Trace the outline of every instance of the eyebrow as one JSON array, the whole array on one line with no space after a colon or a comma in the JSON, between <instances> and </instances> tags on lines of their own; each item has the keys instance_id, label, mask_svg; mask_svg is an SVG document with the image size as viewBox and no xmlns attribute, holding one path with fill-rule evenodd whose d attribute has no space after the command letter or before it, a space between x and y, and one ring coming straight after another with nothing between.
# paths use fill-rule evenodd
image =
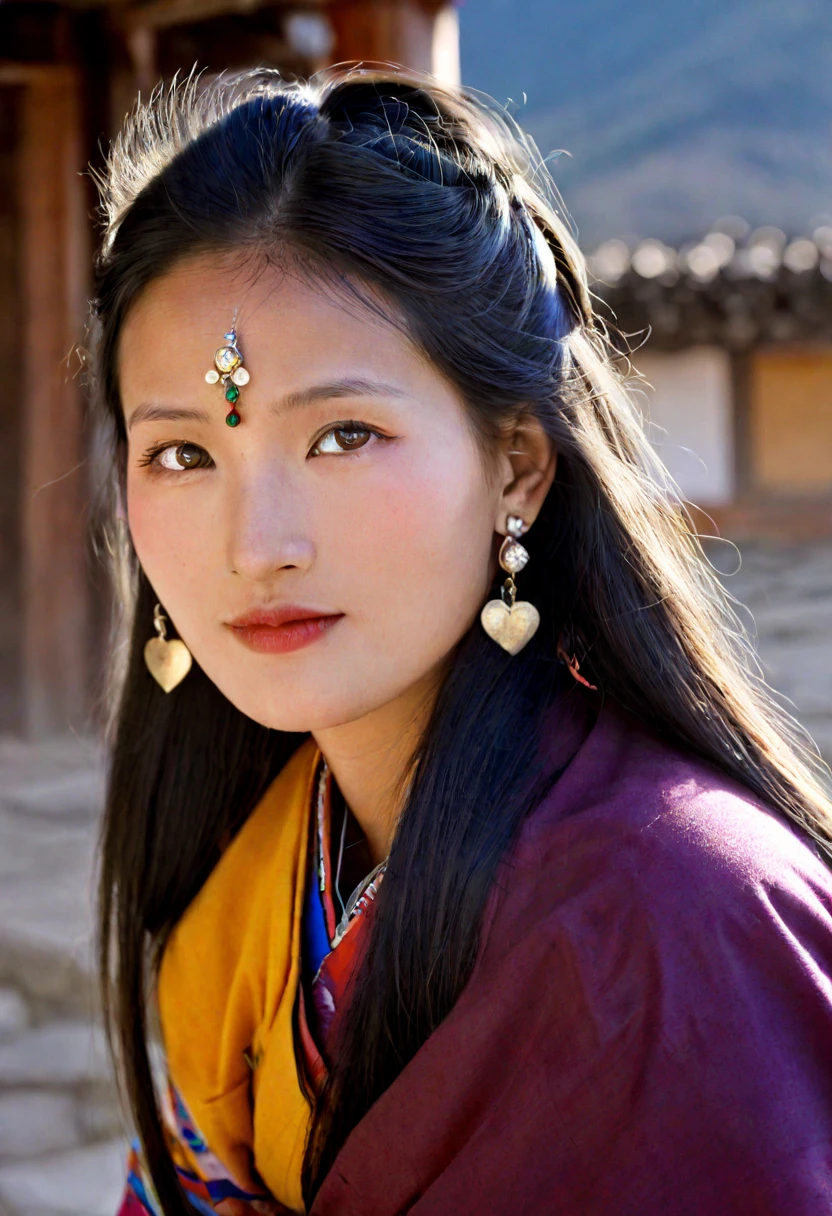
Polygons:
<instances>
[{"instance_id":1,"label":"eyebrow","mask_svg":"<svg viewBox=\"0 0 832 1216\"><path fill-rule=\"evenodd\" d=\"M209 415L201 410L146 403L137 407L131 416L127 425L128 433L137 423L152 421L173 421L188 420L208 423L211 419Z\"/></svg>"},{"instance_id":2,"label":"eyebrow","mask_svg":"<svg viewBox=\"0 0 832 1216\"><path fill-rule=\"evenodd\" d=\"M394 385L363 377L345 377L328 382L310 386L290 393L272 406L272 413L287 414L322 400L355 397L402 398L407 395L404 390ZM209 423L213 417L203 410L149 403L145 403L137 407L131 416L127 428L129 432L137 423L152 421L193 421Z\"/></svg>"},{"instance_id":3,"label":"eyebrow","mask_svg":"<svg viewBox=\"0 0 832 1216\"><path fill-rule=\"evenodd\" d=\"M357 397L402 398L407 395L405 391L397 386L369 378L359 377L343 377L330 382L311 386L288 394L283 400L272 408L278 413L288 413L322 400L337 398Z\"/></svg>"}]
</instances>

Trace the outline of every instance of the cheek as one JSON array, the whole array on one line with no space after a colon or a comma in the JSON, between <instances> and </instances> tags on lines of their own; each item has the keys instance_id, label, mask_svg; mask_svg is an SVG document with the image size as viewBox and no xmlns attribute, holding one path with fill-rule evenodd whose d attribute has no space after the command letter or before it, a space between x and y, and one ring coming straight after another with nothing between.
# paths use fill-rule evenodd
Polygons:
<instances>
[{"instance_id":1,"label":"cheek","mask_svg":"<svg viewBox=\"0 0 832 1216\"><path fill-rule=\"evenodd\" d=\"M482 604L489 588L494 525L495 495L486 482L478 452L459 445L449 445L438 453L411 453L391 463L371 494L363 495L361 504L353 503L354 545L350 545L376 608L374 614L368 597L367 614L376 616L378 628L388 634L404 634L415 644L417 637L436 637L441 645L453 646Z\"/></svg>"},{"instance_id":2,"label":"cheek","mask_svg":"<svg viewBox=\"0 0 832 1216\"><path fill-rule=\"evenodd\" d=\"M187 494L177 495L173 502L154 488L131 483L128 477L127 496L127 514L131 536L140 564L157 594L171 613L177 604L181 609L189 587L199 587L211 565L211 557L206 540L211 533L205 527L204 511L193 510Z\"/></svg>"}]
</instances>

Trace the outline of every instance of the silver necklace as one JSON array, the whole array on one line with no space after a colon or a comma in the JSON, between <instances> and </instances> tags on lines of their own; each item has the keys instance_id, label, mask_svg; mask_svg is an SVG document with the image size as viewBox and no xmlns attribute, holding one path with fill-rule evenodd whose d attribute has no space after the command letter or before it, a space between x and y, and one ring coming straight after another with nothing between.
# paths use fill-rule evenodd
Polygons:
<instances>
[{"instance_id":1,"label":"silver necklace","mask_svg":"<svg viewBox=\"0 0 832 1216\"><path fill-rule=\"evenodd\" d=\"M339 944L353 919L362 913L375 898L379 884L388 865L389 855L385 858L358 884L345 903L341 897L338 885L344 852L347 816L345 807L334 885L334 890L342 909L342 915L338 923L332 942L333 949ZM318 850L318 870L320 891L325 892L326 880L324 860L324 830L326 803L326 792L329 770L326 760L322 758L317 794Z\"/></svg>"}]
</instances>

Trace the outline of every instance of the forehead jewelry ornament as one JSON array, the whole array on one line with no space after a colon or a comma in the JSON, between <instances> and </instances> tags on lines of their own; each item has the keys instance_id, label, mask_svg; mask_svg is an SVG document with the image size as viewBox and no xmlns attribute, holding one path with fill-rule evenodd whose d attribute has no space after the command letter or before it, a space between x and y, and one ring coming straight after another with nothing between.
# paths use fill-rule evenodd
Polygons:
<instances>
[{"instance_id":1,"label":"forehead jewelry ornament","mask_svg":"<svg viewBox=\"0 0 832 1216\"><path fill-rule=\"evenodd\" d=\"M515 655L531 640L540 625L540 616L535 606L528 602L516 600L516 587L514 576L526 566L530 555L519 539L529 528L520 516L509 515L506 524L508 534L502 543L499 553L499 564L508 575L501 588L501 598L488 601L482 610L480 619L486 633L511 655Z\"/></svg>"},{"instance_id":2,"label":"forehead jewelry ornament","mask_svg":"<svg viewBox=\"0 0 832 1216\"><path fill-rule=\"evenodd\" d=\"M233 323L231 329L224 336L225 344L216 350L214 358L215 367L209 370L205 375L205 381L210 384L221 383L224 391L224 396L229 405L229 411L225 420L228 426L235 427L242 421L237 406L240 395L240 388L249 383L251 375L243 365L243 357L239 348L236 330Z\"/></svg>"}]
</instances>

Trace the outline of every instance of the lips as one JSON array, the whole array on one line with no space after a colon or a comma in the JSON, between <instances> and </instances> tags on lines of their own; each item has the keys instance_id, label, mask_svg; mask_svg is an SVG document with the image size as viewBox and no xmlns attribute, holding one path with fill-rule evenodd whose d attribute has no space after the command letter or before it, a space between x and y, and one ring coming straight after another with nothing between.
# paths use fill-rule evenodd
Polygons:
<instances>
[{"instance_id":1,"label":"lips","mask_svg":"<svg viewBox=\"0 0 832 1216\"><path fill-rule=\"evenodd\" d=\"M226 623L233 633L248 648L260 653L284 653L302 648L323 637L342 619L344 614L327 612L311 607L295 605L283 605L275 608L258 609L240 616Z\"/></svg>"},{"instance_id":2,"label":"lips","mask_svg":"<svg viewBox=\"0 0 832 1216\"><path fill-rule=\"evenodd\" d=\"M227 623L233 628L242 628L252 626L259 626L280 627L289 623L307 620L318 620L340 615L308 607L288 604L272 608L258 609L240 616Z\"/></svg>"}]
</instances>

